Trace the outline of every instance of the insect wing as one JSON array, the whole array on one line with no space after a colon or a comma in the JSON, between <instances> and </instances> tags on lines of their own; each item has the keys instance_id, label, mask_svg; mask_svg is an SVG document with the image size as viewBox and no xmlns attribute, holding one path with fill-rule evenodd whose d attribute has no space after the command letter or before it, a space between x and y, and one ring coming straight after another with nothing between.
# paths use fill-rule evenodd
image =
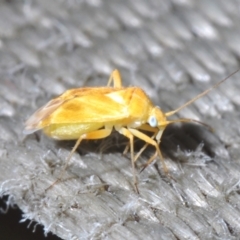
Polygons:
<instances>
[{"instance_id":1,"label":"insect wing","mask_svg":"<svg viewBox=\"0 0 240 240\"><path fill-rule=\"evenodd\" d=\"M52 100L33 114L26 123L26 127L24 133L29 134L52 124L77 123L100 123L98 122L106 123L111 121L115 121L123 119L128 117L128 109L124 101L124 97L125 89L101 88L82 88L69 90L64 93L57 98Z\"/></svg>"},{"instance_id":2,"label":"insect wing","mask_svg":"<svg viewBox=\"0 0 240 240\"><path fill-rule=\"evenodd\" d=\"M42 128L41 124L39 124L53 112L58 108L64 103L64 100L60 98L55 98L39 109L26 121L25 125L24 134L30 134Z\"/></svg>"},{"instance_id":3,"label":"insect wing","mask_svg":"<svg viewBox=\"0 0 240 240\"><path fill-rule=\"evenodd\" d=\"M69 101L70 101L69 105L70 105L76 101L77 103L79 98L88 96L88 101L91 96L93 101L95 100L94 96L99 95L103 95L113 91L113 89L109 87L97 87L93 88L85 87L87 88L82 88L72 89L68 90L58 97L53 99L50 101L45 105L39 109L26 121L25 126L24 133L26 134L30 134L50 124L45 123L44 125L44 121L49 122L44 120L49 119L50 115L54 113L57 109L58 110L57 112L62 111L62 115L64 112L68 106L62 106ZM87 103L83 101L86 101L86 99L82 99L79 104L82 106ZM83 111L79 120L84 116L89 117ZM69 114L66 114L65 117L69 117ZM71 117L68 122L72 121ZM65 122L61 117L61 121ZM88 105L89 109L92 107ZM101 99L101 96L97 98ZM74 116L75 122L74 120L75 123L76 119ZM114 107L118 107L120 106L116 106ZM72 104L75 105L77 104Z\"/></svg>"},{"instance_id":4,"label":"insect wing","mask_svg":"<svg viewBox=\"0 0 240 240\"><path fill-rule=\"evenodd\" d=\"M119 119L125 118L129 115L127 109L124 105L117 102L105 95L101 94L97 94L93 95L88 95L81 97L77 97L65 102L58 108L48 117L43 121L44 125L54 124L71 123L82 123L101 122L105 123L106 122L113 121Z\"/></svg>"}]
</instances>

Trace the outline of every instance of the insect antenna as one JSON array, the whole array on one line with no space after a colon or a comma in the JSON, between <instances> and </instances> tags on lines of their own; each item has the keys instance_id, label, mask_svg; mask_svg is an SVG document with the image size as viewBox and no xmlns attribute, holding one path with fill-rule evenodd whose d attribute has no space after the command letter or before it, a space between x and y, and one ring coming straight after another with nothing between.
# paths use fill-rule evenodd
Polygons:
<instances>
[{"instance_id":1,"label":"insect antenna","mask_svg":"<svg viewBox=\"0 0 240 240\"><path fill-rule=\"evenodd\" d=\"M181 118L179 119L171 120L166 122L165 126L169 125L168 124L180 122L191 122L195 123L200 124L207 128L209 131L214 132L213 128L207 124L200 121L193 119L185 118Z\"/></svg>"},{"instance_id":2,"label":"insect antenna","mask_svg":"<svg viewBox=\"0 0 240 240\"><path fill-rule=\"evenodd\" d=\"M171 116L178 112L195 101L203 96L207 94L211 91L218 87L218 86L224 82L232 76L239 71L240 71L240 69L239 69L235 71L225 78L219 82L217 83L213 86L201 93L195 97L184 104L178 108L172 111L165 113L166 117Z\"/></svg>"}]
</instances>

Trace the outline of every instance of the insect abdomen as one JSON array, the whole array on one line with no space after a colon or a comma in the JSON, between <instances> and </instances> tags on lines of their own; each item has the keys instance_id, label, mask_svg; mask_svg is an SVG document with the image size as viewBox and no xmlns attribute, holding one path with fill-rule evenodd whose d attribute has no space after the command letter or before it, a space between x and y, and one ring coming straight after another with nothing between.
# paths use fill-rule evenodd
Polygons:
<instances>
[{"instance_id":1,"label":"insect abdomen","mask_svg":"<svg viewBox=\"0 0 240 240\"><path fill-rule=\"evenodd\" d=\"M82 135L86 133L94 131L102 127L103 127L103 123L78 123L70 124L65 123L63 124L52 124L47 127L46 126L43 130L45 134L53 138L61 140L72 140L77 139Z\"/></svg>"}]
</instances>

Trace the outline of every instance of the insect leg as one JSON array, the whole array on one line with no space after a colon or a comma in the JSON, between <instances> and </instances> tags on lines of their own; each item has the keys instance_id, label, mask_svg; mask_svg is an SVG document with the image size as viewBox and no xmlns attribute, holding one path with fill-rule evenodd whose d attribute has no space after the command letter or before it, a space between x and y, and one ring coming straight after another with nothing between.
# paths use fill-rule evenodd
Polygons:
<instances>
[{"instance_id":1,"label":"insect leg","mask_svg":"<svg viewBox=\"0 0 240 240\"><path fill-rule=\"evenodd\" d=\"M135 136L139 138L147 143L152 145L156 148L156 152L148 161L144 167L144 169L154 160L157 155L158 154L163 165L163 166L165 173L168 173L168 170L163 158L163 157L159 148L159 143L154 140L145 134L136 129L129 128L129 131ZM163 131L160 131L160 133L161 135ZM161 136L160 137L161 139Z\"/></svg>"},{"instance_id":2,"label":"insect leg","mask_svg":"<svg viewBox=\"0 0 240 240\"><path fill-rule=\"evenodd\" d=\"M147 147L149 144L150 143L145 143L145 144L139 151L135 156L134 158L134 162L136 162L139 157L142 153ZM156 137L157 133L156 131L151 137L151 139L154 139Z\"/></svg>"},{"instance_id":3,"label":"insect leg","mask_svg":"<svg viewBox=\"0 0 240 240\"><path fill-rule=\"evenodd\" d=\"M154 133L151 138L152 139L154 139L158 133L159 132L159 128L154 128L152 127L147 124L145 124L141 125L138 129L139 129L147 131L152 132ZM135 156L134 162L135 160L136 162L138 158L147 147L150 144L146 142L146 143ZM157 156L157 151L156 154L153 154Z\"/></svg>"},{"instance_id":4,"label":"insect leg","mask_svg":"<svg viewBox=\"0 0 240 240\"><path fill-rule=\"evenodd\" d=\"M111 74L109 79L108 82L107 86L109 87L111 84L113 80L113 87L116 88L120 88L122 87L122 83L121 76L119 70L115 69Z\"/></svg>"},{"instance_id":5,"label":"insect leg","mask_svg":"<svg viewBox=\"0 0 240 240\"><path fill-rule=\"evenodd\" d=\"M144 131L154 132L154 133L160 130L158 128L154 128L147 124L144 124L142 125L137 129L146 130ZM135 159L134 161L138 160L137 159L146 148L148 145L148 143L146 143L141 149L138 153L136 157L135 155ZM128 152L129 148L130 145L128 143L124 150L123 154L126 154ZM153 139L156 135L154 134L151 138Z\"/></svg>"},{"instance_id":6,"label":"insect leg","mask_svg":"<svg viewBox=\"0 0 240 240\"><path fill-rule=\"evenodd\" d=\"M137 185L137 180L135 171L134 154L134 146L133 141L134 137L132 133L126 128L122 127L122 128L116 130L119 132L119 133L127 137L128 139L129 137L130 143L131 159L132 166L133 172L133 179L136 192L139 193L139 191Z\"/></svg>"},{"instance_id":7,"label":"insect leg","mask_svg":"<svg viewBox=\"0 0 240 240\"><path fill-rule=\"evenodd\" d=\"M139 129L155 133L151 136L151 139L154 139L158 133L159 129L158 128L154 128L146 124L143 125L138 128ZM149 144L150 143L146 143L139 151L135 156L134 158L134 162L136 162L139 157L142 153L147 147ZM127 145L124 151L124 153L125 155L128 150L129 148L129 145Z\"/></svg>"},{"instance_id":8,"label":"insect leg","mask_svg":"<svg viewBox=\"0 0 240 240\"><path fill-rule=\"evenodd\" d=\"M46 191L48 190L55 185L55 184L61 180L64 173L68 165L73 154L76 150L80 144L83 139L99 139L104 138L110 135L112 131L112 129L101 129L99 130L84 134L81 136L79 138L75 144L73 148L68 156L66 160L66 162L64 166L59 175L58 179L49 186L46 190Z\"/></svg>"}]
</instances>

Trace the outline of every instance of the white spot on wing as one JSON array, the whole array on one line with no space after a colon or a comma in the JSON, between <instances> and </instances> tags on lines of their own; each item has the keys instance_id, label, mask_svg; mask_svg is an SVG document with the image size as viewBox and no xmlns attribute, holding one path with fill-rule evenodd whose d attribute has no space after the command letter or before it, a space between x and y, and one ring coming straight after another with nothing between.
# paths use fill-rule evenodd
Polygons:
<instances>
[{"instance_id":1,"label":"white spot on wing","mask_svg":"<svg viewBox=\"0 0 240 240\"><path fill-rule=\"evenodd\" d=\"M107 94L107 96L116 102L122 104L126 103L125 102L122 96L114 92L113 93Z\"/></svg>"}]
</instances>

